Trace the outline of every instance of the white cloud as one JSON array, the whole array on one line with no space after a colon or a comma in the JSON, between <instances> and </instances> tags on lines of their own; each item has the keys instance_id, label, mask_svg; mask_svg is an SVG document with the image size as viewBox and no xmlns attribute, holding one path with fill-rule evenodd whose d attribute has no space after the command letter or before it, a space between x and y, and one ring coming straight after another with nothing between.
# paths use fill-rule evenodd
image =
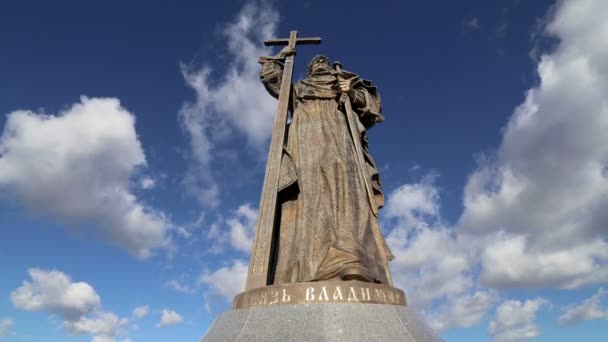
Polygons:
<instances>
[{"instance_id":1,"label":"white cloud","mask_svg":"<svg viewBox=\"0 0 608 342\"><path fill-rule=\"evenodd\" d=\"M538 65L539 84L528 91L524 102L516 109L505 128L502 142L494 160L484 163L471 175L465 188L464 210L457 226L470 233L492 235L502 231L487 247L482 255L482 279L484 284L499 287L542 286L569 288L608 281L608 246L606 242L608 221L608 139L608 100L608 45L602 43L608 40L608 2L601 0L559 1L547 22L545 33L559 39L559 45L551 52L542 56Z\"/></svg>"},{"instance_id":2,"label":"white cloud","mask_svg":"<svg viewBox=\"0 0 608 342\"><path fill-rule=\"evenodd\" d=\"M407 229L420 229L429 227L429 222L433 225L438 223L440 207L439 204L439 192L434 183L436 175L429 175L419 183L409 184L405 184L390 193L390 199L386 204L385 210L388 217L392 218L396 218L400 221L400 225Z\"/></svg>"},{"instance_id":3,"label":"white cloud","mask_svg":"<svg viewBox=\"0 0 608 342\"><path fill-rule=\"evenodd\" d=\"M94 342L99 341L116 341L116 337L120 336L124 336L126 332L123 327L128 324L128 320L119 318L119 317L112 313L99 311L89 316L81 316L78 320L66 321L63 324L65 329L72 335L91 334Z\"/></svg>"},{"instance_id":4,"label":"white cloud","mask_svg":"<svg viewBox=\"0 0 608 342\"><path fill-rule=\"evenodd\" d=\"M176 325L177 324L183 322L183 319L181 315L174 311L173 310L163 309L161 319L157 325L159 328Z\"/></svg>"},{"instance_id":5,"label":"white cloud","mask_svg":"<svg viewBox=\"0 0 608 342\"><path fill-rule=\"evenodd\" d=\"M248 202L239 206L236 210L232 210L226 218L221 217L215 222L209 225L205 235L206 238L211 241L211 245L208 251L213 254L218 254L225 251L225 247L229 246L233 250L248 254L251 252L255 230L255 226L258 214L257 210L252 207Z\"/></svg>"},{"instance_id":6,"label":"white cloud","mask_svg":"<svg viewBox=\"0 0 608 342\"><path fill-rule=\"evenodd\" d=\"M196 289L192 287L182 283L176 280L171 280L166 283L166 287L167 286L178 292L190 294L195 293Z\"/></svg>"},{"instance_id":7,"label":"white cloud","mask_svg":"<svg viewBox=\"0 0 608 342\"><path fill-rule=\"evenodd\" d=\"M533 300L527 300L523 302L516 300L511 300L503 302L496 310L496 315L489 325L488 332L492 337L494 341L500 342L504 341L509 342L525 341L537 337L540 333L538 328L535 323L535 318L537 311L548 302L542 298L538 298Z\"/></svg>"},{"instance_id":8,"label":"white cloud","mask_svg":"<svg viewBox=\"0 0 608 342\"><path fill-rule=\"evenodd\" d=\"M20 200L33 210L55 217L72 227L93 228L112 242L125 248L140 257L148 257L153 249L168 245L167 233L169 225L163 214L150 209L140 202L130 190L130 179L137 169L146 165L145 157L136 133L134 116L122 107L116 98L90 98L82 97L80 102L74 104L56 116L22 110L15 111L9 114L0 139L0 189Z\"/></svg>"},{"instance_id":9,"label":"white cloud","mask_svg":"<svg viewBox=\"0 0 608 342\"><path fill-rule=\"evenodd\" d=\"M11 301L15 307L29 311L44 311L59 315L67 319L75 319L100 307L101 303L100 297L89 284L82 282L72 282L70 277L64 273L56 270L49 271L35 268L31 268L28 272L32 280L31 282L24 281L22 285L10 294Z\"/></svg>"},{"instance_id":10,"label":"white cloud","mask_svg":"<svg viewBox=\"0 0 608 342\"><path fill-rule=\"evenodd\" d=\"M5 318L5 319L0 320L0 337L6 336L13 333L10 330L13 325L14 325L14 321L13 320L9 318Z\"/></svg>"},{"instance_id":11,"label":"white cloud","mask_svg":"<svg viewBox=\"0 0 608 342\"><path fill-rule=\"evenodd\" d=\"M601 308L601 302L607 292L604 288L600 288L596 293L589 298L585 299L581 304L570 307L559 317L558 321L560 325L569 325L578 323L585 320L592 320L599 319L608 320L608 308Z\"/></svg>"},{"instance_id":12,"label":"white cloud","mask_svg":"<svg viewBox=\"0 0 608 342\"><path fill-rule=\"evenodd\" d=\"M137 318L135 319L140 319L148 315L150 310L149 306L147 305L143 306L137 307L133 310L133 317Z\"/></svg>"},{"instance_id":13,"label":"white cloud","mask_svg":"<svg viewBox=\"0 0 608 342\"><path fill-rule=\"evenodd\" d=\"M182 66L183 75L188 85L193 88L196 94L196 101L185 103L179 113L179 120L190 141L191 152L194 163L185 180L188 188L192 190L202 204L212 206L218 204L219 190L216 184L212 184L209 165L214 156L212 151L216 144L229 136L228 132L234 129L245 135L251 145L260 148L270 135L276 102L266 91L259 81L259 69L258 58L263 55L267 55L269 50L263 47L262 41L274 35L279 18L278 13L265 2L260 4L249 3L244 6L233 22L229 23L222 32L227 42L228 58L222 62L227 68L220 80L212 80L211 75L215 68L207 64L198 70L188 66Z\"/></svg>"},{"instance_id":14,"label":"white cloud","mask_svg":"<svg viewBox=\"0 0 608 342\"><path fill-rule=\"evenodd\" d=\"M386 215L390 219L396 219L396 226L389 222L384 222L383 226L390 231L386 238L389 245L395 257L391 264L395 284L416 295L411 300L411 304L420 310L435 300L448 296L463 294L472 287L473 281L468 272L470 265L469 258L453 233L446 227L442 225L439 215L439 198L438 191L431 180L429 178L421 183L403 185L387 195Z\"/></svg>"},{"instance_id":15,"label":"white cloud","mask_svg":"<svg viewBox=\"0 0 608 342\"><path fill-rule=\"evenodd\" d=\"M252 208L250 204L244 204L238 208L233 217L229 218L226 222L230 229L230 243L235 249L249 254L252 248L255 226L258 214L256 210Z\"/></svg>"},{"instance_id":16,"label":"white cloud","mask_svg":"<svg viewBox=\"0 0 608 342\"><path fill-rule=\"evenodd\" d=\"M434 329L440 332L456 327L467 328L477 325L496 302L497 296L495 293L487 291L478 291L472 294L467 294L453 298L443 303L437 314L431 316L429 323Z\"/></svg>"},{"instance_id":17,"label":"white cloud","mask_svg":"<svg viewBox=\"0 0 608 342\"><path fill-rule=\"evenodd\" d=\"M489 241L483 251L481 259L484 267L481 274L481 279L483 283L496 288L523 287L539 287L548 286L558 288L575 288L583 285L596 283L604 281L608 276L608 269L597 264L597 260L608 260L608 247L606 243L599 240L582 243L568 248L534 249L529 247L527 238L523 235L514 235L498 234Z\"/></svg>"},{"instance_id":18,"label":"white cloud","mask_svg":"<svg viewBox=\"0 0 608 342\"><path fill-rule=\"evenodd\" d=\"M89 334L93 335L93 341L114 341L119 336L126 336L126 332L123 328L129 320L119 318L114 313L102 311L100 298L92 286L84 282L73 282L69 276L61 271L32 268L28 270L32 282L24 281L22 285L10 293L10 299L15 307L21 309L29 311L41 311L60 316L63 320L62 324L66 331L72 335Z\"/></svg>"},{"instance_id":19,"label":"white cloud","mask_svg":"<svg viewBox=\"0 0 608 342\"><path fill-rule=\"evenodd\" d=\"M211 273L205 272L199 277L199 283L208 285L212 290L228 300L231 301L235 295L243 291L245 286L246 279L248 271L248 265L245 261L239 260L234 260L230 266L222 267Z\"/></svg>"},{"instance_id":20,"label":"white cloud","mask_svg":"<svg viewBox=\"0 0 608 342\"><path fill-rule=\"evenodd\" d=\"M411 306L423 312L433 327L440 331L456 327L469 327L478 323L495 302L497 297L493 292L478 289L473 274L477 244L475 240L460 236L451 228L444 225L440 216L439 191L433 183L436 176L430 176L419 183L402 185L388 195L386 209L387 218L381 224L388 230L387 241L396 258L390 264L395 285L405 290Z\"/></svg>"},{"instance_id":21,"label":"white cloud","mask_svg":"<svg viewBox=\"0 0 608 342\"><path fill-rule=\"evenodd\" d=\"M141 188L146 190L154 188L156 186L156 182L153 178L149 177L143 177L140 181Z\"/></svg>"}]
</instances>

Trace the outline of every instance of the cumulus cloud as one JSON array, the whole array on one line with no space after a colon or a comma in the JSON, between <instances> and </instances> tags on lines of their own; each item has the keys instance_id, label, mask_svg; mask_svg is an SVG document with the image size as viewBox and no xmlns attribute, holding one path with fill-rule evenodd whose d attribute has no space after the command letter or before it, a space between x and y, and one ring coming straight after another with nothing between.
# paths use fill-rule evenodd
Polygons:
<instances>
[{"instance_id":1,"label":"cumulus cloud","mask_svg":"<svg viewBox=\"0 0 608 342\"><path fill-rule=\"evenodd\" d=\"M253 209L250 204L244 204L237 209L233 217L229 218L226 222L230 229L230 243L234 249L250 254L252 248L255 226L258 214L257 210Z\"/></svg>"},{"instance_id":2,"label":"cumulus cloud","mask_svg":"<svg viewBox=\"0 0 608 342\"><path fill-rule=\"evenodd\" d=\"M517 300L511 300L503 302L496 310L496 315L489 325L488 332L492 337L494 341L501 342L513 342L530 340L536 337L540 334L539 330L535 323L536 312L544 305L548 302L542 298L538 298L533 300L527 300L524 302Z\"/></svg>"},{"instance_id":3,"label":"cumulus cloud","mask_svg":"<svg viewBox=\"0 0 608 342\"><path fill-rule=\"evenodd\" d=\"M49 271L35 268L31 268L28 272L31 278L31 282L24 281L22 285L10 294L11 301L15 307L29 311L44 311L59 315L67 319L74 319L79 317L100 307L101 303L100 297L90 285L84 282L72 282L70 277L64 273L56 270Z\"/></svg>"},{"instance_id":4,"label":"cumulus cloud","mask_svg":"<svg viewBox=\"0 0 608 342\"><path fill-rule=\"evenodd\" d=\"M126 333L123 327L128 324L128 319L121 319L113 313L100 311L90 316L82 316L75 320L68 320L63 323L64 327L70 334L75 335L88 334L93 335L93 342L109 341L116 341L116 337L125 335Z\"/></svg>"},{"instance_id":5,"label":"cumulus cloud","mask_svg":"<svg viewBox=\"0 0 608 342\"><path fill-rule=\"evenodd\" d=\"M437 313L430 316L429 325L439 332L448 330L452 328L469 328L478 324L486 314L494 305L498 298L495 292L489 291L478 291L471 294L467 293L462 295L451 298L443 303Z\"/></svg>"},{"instance_id":6,"label":"cumulus cloud","mask_svg":"<svg viewBox=\"0 0 608 342\"><path fill-rule=\"evenodd\" d=\"M260 148L270 136L275 108L276 100L269 96L259 82L259 66L257 62L259 57L268 54L269 50L260 43L264 40L274 36L279 17L277 12L265 2L252 2L245 5L233 22L229 23L221 32L227 43L228 59L222 62L227 64L227 68L220 79L212 79L211 75L217 68L211 65L204 65L199 69L190 66L182 65L182 71L185 81L196 92L196 101L185 103L178 115L181 126L189 138L191 154L193 161L190 171L185 179L186 184L203 205L214 206L218 204L219 192L217 185L212 183L209 165L214 157L213 150L217 144L227 137L229 132L235 130L244 135L252 146Z\"/></svg>"},{"instance_id":7,"label":"cumulus cloud","mask_svg":"<svg viewBox=\"0 0 608 342\"><path fill-rule=\"evenodd\" d=\"M157 327L161 328L175 325L180 323L183 322L183 319L181 315L180 315L176 312L172 310L167 309L163 309L161 319L157 325Z\"/></svg>"},{"instance_id":8,"label":"cumulus cloud","mask_svg":"<svg viewBox=\"0 0 608 342\"><path fill-rule=\"evenodd\" d=\"M608 23L605 19L608 3L601 0L559 1L546 22L545 33L560 41L555 49L541 57L537 68L539 84L527 91L525 101L516 109L504 130L502 142L494 158L481 164L467 181L464 197L464 211L458 224L460 228L474 234L493 234L500 231L495 240L490 242L482 255L482 279L485 284L497 287L542 286L569 288L608 281L608 246L606 242L608 222L608 150L608 100L608 45L602 42L608 41Z\"/></svg>"},{"instance_id":9,"label":"cumulus cloud","mask_svg":"<svg viewBox=\"0 0 608 342\"><path fill-rule=\"evenodd\" d=\"M146 166L146 160L135 130L135 118L114 98L90 98L82 97L80 102L74 104L57 115L50 115L23 110L15 111L9 114L0 139L0 191L18 199L33 210L56 218L74 228L91 228L114 243L125 248L139 257L148 257L154 249L168 245L167 233L170 226L163 214L146 206L130 191L131 179L136 173L136 169Z\"/></svg>"},{"instance_id":10,"label":"cumulus cloud","mask_svg":"<svg viewBox=\"0 0 608 342\"><path fill-rule=\"evenodd\" d=\"M73 335L89 334L93 336L93 341L115 341L118 336L126 336L126 332L123 328L129 321L125 319L121 319L113 313L102 311L100 298L92 286L84 282L73 282L69 276L61 271L32 268L28 270L32 281L24 281L22 285L10 293L10 299L15 307L21 309L29 311L40 311L59 316L63 319L62 325L67 332Z\"/></svg>"},{"instance_id":11,"label":"cumulus cloud","mask_svg":"<svg viewBox=\"0 0 608 342\"><path fill-rule=\"evenodd\" d=\"M10 329L14 324L13 320L9 318L5 318L5 319L0 320L0 337L6 336L12 333Z\"/></svg>"},{"instance_id":12,"label":"cumulus cloud","mask_svg":"<svg viewBox=\"0 0 608 342\"><path fill-rule=\"evenodd\" d=\"M601 303L607 292L604 288L600 288L596 293L589 298L585 299L581 304L567 308L559 317L558 322L561 325L572 325L585 320L594 320L599 319L608 320L608 308L602 308Z\"/></svg>"},{"instance_id":13,"label":"cumulus cloud","mask_svg":"<svg viewBox=\"0 0 608 342\"><path fill-rule=\"evenodd\" d=\"M387 201L385 209L386 215L391 218L395 218L399 220L400 225L406 229L420 229L427 228L431 225L438 224L439 214L440 209L439 202L439 192L434 183L435 175L429 175L423 179L420 183L409 184L405 184L390 193L390 201Z\"/></svg>"},{"instance_id":14,"label":"cumulus cloud","mask_svg":"<svg viewBox=\"0 0 608 342\"><path fill-rule=\"evenodd\" d=\"M133 310L133 317L137 318L135 319L140 319L148 315L150 310L149 306L147 305L143 306L137 307Z\"/></svg>"},{"instance_id":15,"label":"cumulus cloud","mask_svg":"<svg viewBox=\"0 0 608 342\"><path fill-rule=\"evenodd\" d=\"M419 183L402 185L388 194L383 225L388 231L387 241L395 257L390 266L392 271L395 285L405 290L411 306L423 312L433 328L442 331L456 327L469 327L477 324L492 307L497 299L497 295L491 291L477 288L477 280L473 274L477 241L458 235L454 229L443 224L440 214L439 191L434 183L436 175L426 177Z\"/></svg>"},{"instance_id":16,"label":"cumulus cloud","mask_svg":"<svg viewBox=\"0 0 608 342\"><path fill-rule=\"evenodd\" d=\"M234 210L230 211L227 217L221 217L215 222L210 225L206 232L205 236L212 244L209 250L210 253L215 254L221 253L226 251L226 247L230 247L231 250L247 254L251 252L255 232L255 228L258 212L248 203L244 203Z\"/></svg>"},{"instance_id":17,"label":"cumulus cloud","mask_svg":"<svg viewBox=\"0 0 608 342\"><path fill-rule=\"evenodd\" d=\"M243 291L245 286L246 279L248 271L248 265L245 261L239 260L234 260L231 265L220 268L212 272L203 272L199 278L199 282L208 286L216 293L228 300L231 301L235 295Z\"/></svg>"}]
</instances>

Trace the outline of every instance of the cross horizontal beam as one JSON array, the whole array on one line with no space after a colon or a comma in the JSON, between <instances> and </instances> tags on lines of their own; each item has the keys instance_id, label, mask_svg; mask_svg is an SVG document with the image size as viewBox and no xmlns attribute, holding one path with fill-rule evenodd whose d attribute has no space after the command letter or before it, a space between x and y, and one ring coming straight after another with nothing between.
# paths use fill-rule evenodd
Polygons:
<instances>
[{"instance_id":1,"label":"cross horizontal beam","mask_svg":"<svg viewBox=\"0 0 608 342\"><path fill-rule=\"evenodd\" d=\"M319 37L311 37L309 38L297 38L296 43L297 44L307 45L320 44L321 42L321 38ZM278 46L287 45L290 43L290 39L284 38L286 39L277 39L265 40L264 43L265 46Z\"/></svg>"}]
</instances>

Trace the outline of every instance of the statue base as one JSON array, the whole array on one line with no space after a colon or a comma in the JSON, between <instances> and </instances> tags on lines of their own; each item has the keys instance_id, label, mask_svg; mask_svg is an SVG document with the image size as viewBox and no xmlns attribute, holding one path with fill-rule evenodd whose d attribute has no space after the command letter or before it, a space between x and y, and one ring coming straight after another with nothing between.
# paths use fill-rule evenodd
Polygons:
<instances>
[{"instance_id":1,"label":"statue base","mask_svg":"<svg viewBox=\"0 0 608 342\"><path fill-rule=\"evenodd\" d=\"M386 285L356 281L319 281L273 285L246 291L236 296L233 303L233 310L220 314L204 337L201 342L222 341L226 342L245 341L355 341L440 342L441 338L426 324L424 320L408 307L406 297L402 290Z\"/></svg>"},{"instance_id":2,"label":"statue base","mask_svg":"<svg viewBox=\"0 0 608 342\"><path fill-rule=\"evenodd\" d=\"M429 342L442 342L441 338L427 325L423 319L407 306L382 304L325 303L323 304L294 304L250 307L226 312L219 315L201 342L214 342L275 341L279 342L296 341L324 342L329 341L367 342L372 341Z\"/></svg>"}]
</instances>

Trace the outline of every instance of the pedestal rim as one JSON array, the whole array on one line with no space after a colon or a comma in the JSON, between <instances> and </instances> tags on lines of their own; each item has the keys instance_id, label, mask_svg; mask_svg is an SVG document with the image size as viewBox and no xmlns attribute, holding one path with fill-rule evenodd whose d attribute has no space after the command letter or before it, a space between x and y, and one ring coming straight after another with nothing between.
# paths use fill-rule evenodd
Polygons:
<instances>
[{"instance_id":1,"label":"pedestal rim","mask_svg":"<svg viewBox=\"0 0 608 342\"><path fill-rule=\"evenodd\" d=\"M371 304L384 304L402 306L407 306L407 299L403 290L388 285L351 280L352 281L324 281L291 283L271 285L242 292L234 297L232 310L279 305L300 304L326 304L330 303Z\"/></svg>"}]
</instances>

